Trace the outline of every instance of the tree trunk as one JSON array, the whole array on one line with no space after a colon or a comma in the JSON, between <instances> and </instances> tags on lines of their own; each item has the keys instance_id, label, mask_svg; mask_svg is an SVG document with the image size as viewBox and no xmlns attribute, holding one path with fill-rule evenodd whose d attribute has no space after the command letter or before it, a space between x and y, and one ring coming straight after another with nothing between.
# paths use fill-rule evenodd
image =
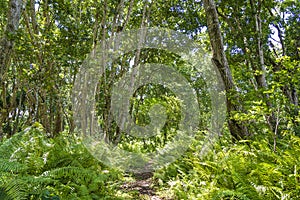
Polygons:
<instances>
[{"instance_id":1,"label":"tree trunk","mask_svg":"<svg viewBox=\"0 0 300 200\"><path fill-rule=\"evenodd\" d=\"M218 70L224 83L225 88L226 92L226 100L228 116L228 126L232 136L236 139L240 139L244 138L249 135L248 132L247 127L233 119L232 114L234 112L240 112L242 109L241 103L235 99L238 99L238 92L233 80L231 72L228 63L224 50L223 40L219 24L218 16L214 0L204 0L204 7L206 14L207 22L207 26L211 44L213 52L213 56L212 61L215 66Z\"/></svg>"},{"instance_id":2,"label":"tree trunk","mask_svg":"<svg viewBox=\"0 0 300 200\"><path fill-rule=\"evenodd\" d=\"M5 85L6 74L11 58L14 42L14 36L18 28L21 15L23 7L23 0L10 0L9 3L6 29L3 38L1 38L0 45L0 82L2 87L6 87ZM3 136L3 130L2 126L6 119L5 119L8 113L8 109L4 102L6 97L5 88L1 88L1 90L0 90L3 103L2 105L0 119L0 140Z\"/></svg>"},{"instance_id":3,"label":"tree trunk","mask_svg":"<svg viewBox=\"0 0 300 200\"><path fill-rule=\"evenodd\" d=\"M255 9L254 2L251 0L250 2L252 10L255 15L255 26L257 45L257 50L259 65L260 66L256 67L255 64L252 66L255 71L259 71L259 74L255 75L256 80L259 88L264 90L267 89L266 72L265 62L264 60L263 39L262 27L261 18L261 10L262 4L261 0L258 1L257 9L256 7ZM273 114L273 110L268 117L267 115L267 122L272 132L275 133L276 121L274 113ZM266 104L271 111L273 106L270 100L269 95L267 94L262 94L262 95L266 100Z\"/></svg>"}]
</instances>

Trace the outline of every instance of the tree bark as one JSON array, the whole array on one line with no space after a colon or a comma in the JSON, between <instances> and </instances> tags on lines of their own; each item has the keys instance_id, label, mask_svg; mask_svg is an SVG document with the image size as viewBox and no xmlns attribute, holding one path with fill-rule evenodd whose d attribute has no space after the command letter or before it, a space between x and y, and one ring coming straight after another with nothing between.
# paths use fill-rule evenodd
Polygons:
<instances>
[{"instance_id":1,"label":"tree bark","mask_svg":"<svg viewBox=\"0 0 300 200\"><path fill-rule=\"evenodd\" d=\"M8 65L10 61L11 56L14 42L14 38L13 36L16 32L18 28L21 15L23 7L23 0L12 0L9 2L9 6L8 15L6 28L4 36L1 40L1 44L0 65L1 66L0 73L0 81L2 82Z\"/></svg>"},{"instance_id":2,"label":"tree bark","mask_svg":"<svg viewBox=\"0 0 300 200\"><path fill-rule=\"evenodd\" d=\"M247 128L244 124L237 121L232 117L233 112L238 112L242 111L242 106L238 99L238 92L233 80L233 79L224 50L223 40L219 24L218 16L214 0L204 0L204 7L206 15L207 21L207 26L211 44L213 52L213 56L212 61L214 65L219 72L224 83L225 88L226 92L226 101L228 116L228 127L233 138L239 140L249 136Z\"/></svg>"},{"instance_id":3,"label":"tree bark","mask_svg":"<svg viewBox=\"0 0 300 200\"><path fill-rule=\"evenodd\" d=\"M263 36L261 18L262 4L261 0L257 2L258 4L256 9L252 0L250 0L251 7L253 12L255 15L255 26L257 45L257 50L259 65L257 68L254 63L253 67L255 71L259 71L259 74L255 75L256 80L259 88L265 90L267 89L266 72L265 62L264 58L263 41ZM273 110L268 117L267 115L267 122L272 132L275 133L276 125L276 120ZM266 100L266 104L269 109L272 110L273 106L270 100L270 98L268 94L262 94L262 95Z\"/></svg>"},{"instance_id":4,"label":"tree bark","mask_svg":"<svg viewBox=\"0 0 300 200\"><path fill-rule=\"evenodd\" d=\"M8 68L10 62L13 49L14 41L14 35L15 35L18 28L21 15L23 8L23 4L24 4L23 0L10 0L9 3L7 19L7 23L3 38L1 38L0 45L0 81L1 85L3 88L0 90L3 102L1 110L0 121L0 140L3 136L3 130L2 125L6 119L5 119L8 113L8 109L6 104L5 106L6 90L5 77L7 72L7 68Z\"/></svg>"}]
</instances>

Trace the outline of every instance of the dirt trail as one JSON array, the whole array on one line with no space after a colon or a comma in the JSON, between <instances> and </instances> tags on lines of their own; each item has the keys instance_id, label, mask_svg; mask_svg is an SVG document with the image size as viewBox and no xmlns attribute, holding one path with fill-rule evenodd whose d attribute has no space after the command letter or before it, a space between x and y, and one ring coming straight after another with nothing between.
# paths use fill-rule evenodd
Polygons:
<instances>
[{"instance_id":1,"label":"dirt trail","mask_svg":"<svg viewBox=\"0 0 300 200\"><path fill-rule=\"evenodd\" d=\"M127 182L123 184L121 188L123 190L127 192L134 191L138 191L141 197L142 196L143 196L142 200L143 199L146 197L151 200L165 200L167 199L158 196L154 188L152 188L152 174L150 173L143 173L139 174L136 174L135 177L136 180L133 182Z\"/></svg>"}]
</instances>

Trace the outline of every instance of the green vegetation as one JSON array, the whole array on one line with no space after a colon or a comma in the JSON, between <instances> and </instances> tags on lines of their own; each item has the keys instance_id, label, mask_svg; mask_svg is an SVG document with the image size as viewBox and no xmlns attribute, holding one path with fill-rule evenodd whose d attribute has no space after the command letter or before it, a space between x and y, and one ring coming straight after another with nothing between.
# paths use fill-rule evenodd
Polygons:
<instances>
[{"instance_id":1,"label":"green vegetation","mask_svg":"<svg viewBox=\"0 0 300 200\"><path fill-rule=\"evenodd\" d=\"M73 136L62 133L54 139L47 138L40 124L36 123L32 127L28 128L23 131L4 141L0 147L1 163L0 167L1 180L0 184L1 192L1 199L94 199L116 199L114 192L116 184L121 177L121 172L106 168L89 154L81 143L79 139Z\"/></svg>"},{"instance_id":2,"label":"green vegetation","mask_svg":"<svg viewBox=\"0 0 300 200\"><path fill-rule=\"evenodd\" d=\"M201 136L200 132L186 154L175 162L155 172L153 178L153 187L162 198L173 199L275 199L296 199L300 198L299 169L300 138L291 133L278 141L277 151L273 152L273 144L264 137L258 135L250 140L244 140L234 143L226 135L213 146L212 150L205 154L201 154ZM129 180L119 171L108 168L93 158L80 142L80 138L64 133L53 139L45 137L45 133L40 124L34 124L33 126L3 141L0 147L1 157L0 172L1 176L0 183L0 199L135 199L141 197L137 191L127 192L121 189L122 184Z\"/></svg>"},{"instance_id":3,"label":"green vegetation","mask_svg":"<svg viewBox=\"0 0 300 200\"><path fill-rule=\"evenodd\" d=\"M265 200L300 199L300 115L299 111L300 75L300 2L291 0L249 0L245 1L227 0L124 0L0 0L0 189L0 200L39 199L43 200L138 199L162 199ZM168 86L148 82L134 91L130 98L128 114L137 126L143 127L161 119L151 112L159 104L163 109L166 122L153 136L139 138L126 133L113 115L111 102L114 84L141 64L169 65L184 77L194 91L200 113L187 113L198 118L196 131L192 142L177 160L152 172L128 172L106 165L104 161L97 160L83 143L84 138L78 132L78 124L75 120L78 114L84 120L84 114L74 112L74 87L79 74L93 50L101 45L107 50L112 36L125 31L148 27L159 27L183 33L212 57L212 63L223 85L222 92L226 100L225 123L220 125L213 119L214 126L223 126L214 133L211 128L211 119L215 114L222 118L222 113L213 110L215 97L211 92L212 85L190 60L167 50L151 48L131 49L102 66L103 70L98 79L96 88L87 88L94 92L96 120L107 143L124 150L141 154L154 153L176 139L177 132L180 128L180 121L185 117L182 111L185 107L180 98ZM206 62L203 57L199 57L199 63Z\"/></svg>"},{"instance_id":4,"label":"green vegetation","mask_svg":"<svg viewBox=\"0 0 300 200\"><path fill-rule=\"evenodd\" d=\"M155 173L155 176L159 186L163 188L161 192L164 194L173 194L174 199L265 199L298 199L300 194L299 179L299 156L300 145L299 147L300 137L291 135L280 141L278 145L280 150L275 153L272 149L272 145L266 139L259 137L252 140L244 140L237 143L233 144L227 140L222 140L214 146L213 151L204 156L199 155L198 142L194 142L194 147L181 159L169 166Z\"/></svg>"}]
</instances>

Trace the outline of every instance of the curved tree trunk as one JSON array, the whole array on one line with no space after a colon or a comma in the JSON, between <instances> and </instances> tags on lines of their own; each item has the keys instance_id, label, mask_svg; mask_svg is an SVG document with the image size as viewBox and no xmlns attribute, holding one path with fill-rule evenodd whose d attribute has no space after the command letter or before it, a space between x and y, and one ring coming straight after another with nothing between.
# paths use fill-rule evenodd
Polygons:
<instances>
[{"instance_id":1,"label":"curved tree trunk","mask_svg":"<svg viewBox=\"0 0 300 200\"><path fill-rule=\"evenodd\" d=\"M242 110L242 105L237 101L238 97L237 89L233 81L232 75L229 67L227 59L225 54L222 36L219 24L218 16L214 0L203 0L207 21L208 31L213 52L213 56L212 61L215 66L218 70L224 83L226 94L228 118L228 126L232 136L236 139L240 139L244 138L249 135L247 128L243 124L238 122L232 118L232 112L238 111L238 112ZM232 98L236 96L237 98Z\"/></svg>"},{"instance_id":2,"label":"curved tree trunk","mask_svg":"<svg viewBox=\"0 0 300 200\"><path fill-rule=\"evenodd\" d=\"M14 36L18 28L21 15L24 3L23 0L10 0L9 3L7 18L7 23L3 38L0 39L0 76L1 90L0 88L2 104L0 114L1 112L0 119L0 140L3 136L3 130L2 125L8 115L8 106L6 100L7 93L6 92L6 85L5 81L6 77L7 69L10 63L13 48L14 42Z\"/></svg>"}]
</instances>

